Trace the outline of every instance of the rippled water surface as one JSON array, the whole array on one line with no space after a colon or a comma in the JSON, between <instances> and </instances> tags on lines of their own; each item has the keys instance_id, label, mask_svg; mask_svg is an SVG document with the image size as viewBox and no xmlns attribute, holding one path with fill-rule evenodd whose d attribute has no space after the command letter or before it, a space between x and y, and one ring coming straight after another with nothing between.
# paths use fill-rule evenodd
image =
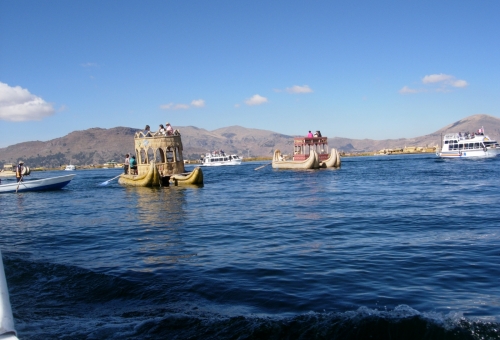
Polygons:
<instances>
[{"instance_id":1,"label":"rippled water surface","mask_svg":"<svg viewBox=\"0 0 500 340\"><path fill-rule=\"evenodd\" d=\"M432 155L343 158L342 168L310 171L275 170L268 166L256 171L263 163L244 163L240 166L204 168L205 185L200 187L126 188L113 181L105 187L99 184L119 174L119 170L80 170L68 186L58 191L1 195L1 246L17 331L20 339L261 339L360 339L368 337L375 339L499 339L500 315L500 158L476 160L439 160ZM62 175L60 171L32 173L32 179Z\"/></svg>"}]
</instances>

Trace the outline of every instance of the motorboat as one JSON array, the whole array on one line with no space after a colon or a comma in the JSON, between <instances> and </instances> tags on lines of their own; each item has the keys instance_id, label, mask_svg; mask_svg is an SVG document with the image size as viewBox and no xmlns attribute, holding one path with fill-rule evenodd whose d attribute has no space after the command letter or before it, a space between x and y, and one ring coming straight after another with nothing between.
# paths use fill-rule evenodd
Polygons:
<instances>
[{"instance_id":1,"label":"motorboat","mask_svg":"<svg viewBox=\"0 0 500 340\"><path fill-rule=\"evenodd\" d=\"M67 175L34 180L16 182L0 185L0 193L17 192L37 191L52 190L60 189L67 185L73 179L75 175L71 174L72 175Z\"/></svg>"},{"instance_id":2,"label":"motorboat","mask_svg":"<svg viewBox=\"0 0 500 340\"><path fill-rule=\"evenodd\" d=\"M71 164L70 164L66 166L64 170L67 171L72 171L76 170L76 166Z\"/></svg>"},{"instance_id":3,"label":"motorboat","mask_svg":"<svg viewBox=\"0 0 500 340\"><path fill-rule=\"evenodd\" d=\"M458 158L489 157L494 157L500 154L500 146L496 140L490 138L488 135L484 134L484 129L480 129L475 133L453 133L445 134L443 138L441 149L436 152L436 156L443 158Z\"/></svg>"},{"instance_id":4,"label":"motorboat","mask_svg":"<svg viewBox=\"0 0 500 340\"><path fill-rule=\"evenodd\" d=\"M240 156L234 154L232 155L227 155L223 152L218 152L216 153L206 153L202 160L201 166L212 166L235 165L241 165L242 159Z\"/></svg>"}]
</instances>

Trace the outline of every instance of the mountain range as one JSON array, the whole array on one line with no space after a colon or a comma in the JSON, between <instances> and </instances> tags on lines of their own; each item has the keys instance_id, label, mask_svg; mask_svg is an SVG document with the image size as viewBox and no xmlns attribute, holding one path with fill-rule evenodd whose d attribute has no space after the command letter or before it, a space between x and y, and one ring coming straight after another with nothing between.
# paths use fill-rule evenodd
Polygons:
<instances>
[{"instance_id":1,"label":"mountain range","mask_svg":"<svg viewBox=\"0 0 500 340\"><path fill-rule=\"evenodd\" d=\"M126 153L134 154L134 133L142 129L126 127L116 127L111 129L95 128L72 132L65 136L46 141L30 141L16 144L0 149L0 166L6 163L16 163L21 159L31 167L57 167L69 163L80 166L95 164L101 164L113 160L121 162ZM245 128L240 126L231 126L210 131L192 126L176 127L180 130L184 149L184 159L198 159L207 152L221 149L230 154L238 154L244 157L270 157L275 149L279 149L285 153L293 151L293 136L278 133L266 130ZM454 132L473 132L483 126L490 137L497 140L500 135L500 119L489 115L479 114L470 116L448 125L435 132L421 137L379 140L332 137L328 138L329 146L348 153L357 152L369 152L385 149L402 148L406 146L433 146L440 145L443 133Z\"/></svg>"}]
</instances>

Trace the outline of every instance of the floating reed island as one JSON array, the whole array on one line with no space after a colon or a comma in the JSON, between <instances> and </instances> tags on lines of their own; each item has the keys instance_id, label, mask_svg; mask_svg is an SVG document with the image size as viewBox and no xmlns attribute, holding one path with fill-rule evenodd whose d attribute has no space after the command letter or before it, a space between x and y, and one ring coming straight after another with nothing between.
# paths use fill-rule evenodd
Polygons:
<instances>
[{"instance_id":1,"label":"floating reed island","mask_svg":"<svg viewBox=\"0 0 500 340\"><path fill-rule=\"evenodd\" d=\"M149 131L139 132L134 134L135 156L137 163L137 167L136 172L129 168L129 173L121 175L118 181L121 185L132 186L148 187L161 186L167 186L171 183L175 185L203 185L203 173L200 167L197 167L190 172L186 172L184 166L182 141L180 132L176 129L171 135L165 134L159 131L155 133Z\"/></svg>"}]
</instances>

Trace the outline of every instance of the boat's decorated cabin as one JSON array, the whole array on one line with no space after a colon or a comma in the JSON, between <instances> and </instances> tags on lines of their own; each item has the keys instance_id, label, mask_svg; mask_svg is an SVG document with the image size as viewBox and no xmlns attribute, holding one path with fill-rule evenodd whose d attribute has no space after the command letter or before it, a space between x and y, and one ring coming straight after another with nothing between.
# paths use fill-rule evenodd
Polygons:
<instances>
[{"instance_id":1,"label":"boat's decorated cabin","mask_svg":"<svg viewBox=\"0 0 500 340\"><path fill-rule=\"evenodd\" d=\"M309 156L312 150L316 151L319 157L320 162L327 160L329 156L327 137L315 137L311 138L305 137L294 137L294 152L293 161L302 161L306 160Z\"/></svg>"},{"instance_id":2,"label":"boat's decorated cabin","mask_svg":"<svg viewBox=\"0 0 500 340\"><path fill-rule=\"evenodd\" d=\"M179 174L185 172L184 163L182 154L183 148L180 134L177 130L174 135L165 135L159 132L153 133L148 133L146 136L142 131L136 133L134 137L136 158L138 170L138 175L142 175L147 173L150 167L150 163L154 161L160 174L163 176L167 176L175 174Z\"/></svg>"}]
</instances>

